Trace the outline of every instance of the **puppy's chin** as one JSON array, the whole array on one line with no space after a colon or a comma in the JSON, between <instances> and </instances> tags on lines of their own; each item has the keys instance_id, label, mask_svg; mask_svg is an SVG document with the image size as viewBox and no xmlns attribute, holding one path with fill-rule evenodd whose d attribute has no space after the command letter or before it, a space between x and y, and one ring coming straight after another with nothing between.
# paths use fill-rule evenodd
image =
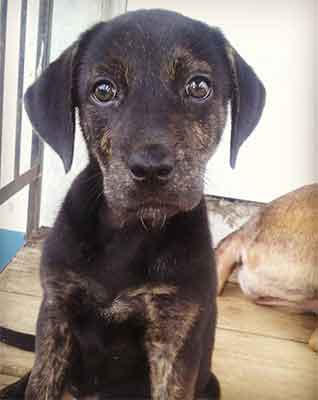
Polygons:
<instances>
[{"instance_id":1,"label":"puppy's chin","mask_svg":"<svg viewBox=\"0 0 318 400\"><path fill-rule=\"evenodd\" d=\"M138 209L137 216L144 229L148 231L159 229L163 229L168 219L177 214L179 210L175 206L174 208L170 207L169 208L165 207L145 206Z\"/></svg>"},{"instance_id":2,"label":"puppy's chin","mask_svg":"<svg viewBox=\"0 0 318 400\"><path fill-rule=\"evenodd\" d=\"M149 231L163 229L170 219L178 214L187 213L196 207L200 202L203 195L203 191L201 187L185 192L162 191L161 193L139 193L135 191L128 193L109 190L109 187L105 185L104 193L104 197L106 201L107 207L108 222L115 228L122 228L126 226L140 224L145 230Z\"/></svg>"},{"instance_id":3,"label":"puppy's chin","mask_svg":"<svg viewBox=\"0 0 318 400\"><path fill-rule=\"evenodd\" d=\"M181 210L176 207L166 207L146 206L142 205L138 208L134 209L123 208L117 206L115 207L109 207L108 219L112 226L116 228L122 228L129 225L134 224L140 224L144 230L149 231L153 231L163 229L169 219L181 211Z\"/></svg>"},{"instance_id":4,"label":"puppy's chin","mask_svg":"<svg viewBox=\"0 0 318 400\"><path fill-rule=\"evenodd\" d=\"M176 204L170 204L142 203L132 208L118 202L114 204L108 202L108 220L114 228L122 228L126 226L139 224L147 231L154 231L163 229L168 224L170 219L178 214L187 213L196 207L199 203L202 197L203 196L199 196L191 202L179 202Z\"/></svg>"}]
</instances>

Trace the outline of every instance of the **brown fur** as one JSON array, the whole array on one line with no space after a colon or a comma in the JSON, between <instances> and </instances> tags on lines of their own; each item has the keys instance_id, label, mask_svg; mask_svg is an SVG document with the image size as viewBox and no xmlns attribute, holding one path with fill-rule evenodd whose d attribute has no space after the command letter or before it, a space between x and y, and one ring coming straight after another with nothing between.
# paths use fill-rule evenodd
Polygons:
<instances>
[{"instance_id":1,"label":"brown fur","mask_svg":"<svg viewBox=\"0 0 318 400\"><path fill-rule=\"evenodd\" d=\"M165 79L169 78L171 80L175 80L178 72L178 68L187 68L190 72L199 70L204 71L211 73L212 69L210 64L202 60L198 60L189 50L179 47L175 49L174 53L171 58L172 61L168 60L167 62L163 64L161 69L162 73L162 78ZM167 76L165 75L167 72Z\"/></svg>"},{"instance_id":2,"label":"brown fur","mask_svg":"<svg viewBox=\"0 0 318 400\"><path fill-rule=\"evenodd\" d=\"M181 351L188 336L198 317L200 310L199 306L190 302L182 300L175 287L169 286L157 286L147 285L147 286L135 289L130 289L120 294L114 301L110 309L104 310L103 315L106 319L111 319L122 322L135 315L143 320L147 322L147 326L145 343L149 359L152 389L152 399L155 400L167 399L171 400L192 399L194 395L196 376L190 376L188 381L181 384L177 366Z\"/></svg>"},{"instance_id":3,"label":"brown fur","mask_svg":"<svg viewBox=\"0 0 318 400\"><path fill-rule=\"evenodd\" d=\"M218 245L216 252L219 280L219 292L220 294L229 275L236 266L240 266L239 279L243 291L259 304L283 306L302 312L318 312L318 184L312 184L301 188L285 195L271 202L241 228L227 237ZM318 343L316 343L314 347L318 350Z\"/></svg>"},{"instance_id":4,"label":"brown fur","mask_svg":"<svg viewBox=\"0 0 318 400\"><path fill-rule=\"evenodd\" d=\"M111 146L110 131L109 129L105 129L102 133L102 136L100 140L100 147L102 151L107 157L111 156Z\"/></svg>"},{"instance_id":5,"label":"brown fur","mask_svg":"<svg viewBox=\"0 0 318 400\"><path fill-rule=\"evenodd\" d=\"M70 332L67 323L63 324L51 317L51 320L46 329L45 335L42 339L41 349L36 356L36 362L30 376L26 394L26 399L36 399L55 400L63 395L66 382L66 375L72 349L72 341Z\"/></svg>"}]
</instances>

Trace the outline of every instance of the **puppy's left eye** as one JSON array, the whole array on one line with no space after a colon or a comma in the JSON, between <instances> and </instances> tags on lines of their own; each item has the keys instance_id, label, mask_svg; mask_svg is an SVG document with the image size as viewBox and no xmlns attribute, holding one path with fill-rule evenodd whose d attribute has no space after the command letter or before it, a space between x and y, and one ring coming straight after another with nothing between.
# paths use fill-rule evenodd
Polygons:
<instances>
[{"instance_id":1,"label":"puppy's left eye","mask_svg":"<svg viewBox=\"0 0 318 400\"><path fill-rule=\"evenodd\" d=\"M93 89L92 96L95 101L105 103L103 102L108 102L112 100L116 97L117 91L117 89L114 83L108 80L104 80L96 83Z\"/></svg>"},{"instance_id":2,"label":"puppy's left eye","mask_svg":"<svg viewBox=\"0 0 318 400\"><path fill-rule=\"evenodd\" d=\"M193 99L200 100L204 100L208 98L212 93L212 87L211 82L205 77L201 76L197 76L192 78L191 78L186 85L185 88L186 95L193 98Z\"/></svg>"}]
</instances>

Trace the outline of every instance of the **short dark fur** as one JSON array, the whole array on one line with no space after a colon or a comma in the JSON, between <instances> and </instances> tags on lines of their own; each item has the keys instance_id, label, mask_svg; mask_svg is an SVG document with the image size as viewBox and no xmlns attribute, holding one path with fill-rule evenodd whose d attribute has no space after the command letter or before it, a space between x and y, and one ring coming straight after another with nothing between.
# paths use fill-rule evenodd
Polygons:
<instances>
[{"instance_id":1,"label":"short dark fur","mask_svg":"<svg viewBox=\"0 0 318 400\"><path fill-rule=\"evenodd\" d=\"M210 371L216 321L216 276L203 189L205 166L220 140L225 123L228 101L232 102L231 166L234 165L238 149L257 124L263 108L265 95L264 88L253 71L230 45L217 29L168 11L152 10L128 13L109 22L99 24L86 32L50 66L26 93L25 101L26 109L37 132L61 157L67 171L72 166L75 106L79 109L81 127L87 144L90 163L76 179L68 193L44 247L41 266L41 279L44 295L37 325L36 358L26 389L26 400L60 400L64 392L72 393L78 398L91 394L121 398L150 396L155 400L190 400L198 393L204 393L210 399L220 398L218 381ZM166 162L173 170L170 179L139 182L131 176L131 163L137 159L151 166ZM195 75L207 76L212 83L213 93L206 101L196 102L187 97L184 88L187 80ZM96 81L104 78L117 82L118 92L114 101L99 106L90 95Z\"/></svg>"}]
</instances>

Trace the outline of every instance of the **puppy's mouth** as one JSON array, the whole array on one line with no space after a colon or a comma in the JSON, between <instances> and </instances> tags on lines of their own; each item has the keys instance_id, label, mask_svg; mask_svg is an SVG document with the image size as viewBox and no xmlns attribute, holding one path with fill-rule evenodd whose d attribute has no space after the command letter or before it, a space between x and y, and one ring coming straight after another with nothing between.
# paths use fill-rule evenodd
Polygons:
<instances>
[{"instance_id":1,"label":"puppy's mouth","mask_svg":"<svg viewBox=\"0 0 318 400\"><path fill-rule=\"evenodd\" d=\"M170 219L178 214L187 212L193 209L199 202L202 196L179 196L173 195L170 196L164 193L158 194L156 195L149 195L140 197L135 196L134 200L131 199L130 204L125 208L126 222L137 219L140 223L146 231L162 229L168 224Z\"/></svg>"}]
</instances>

